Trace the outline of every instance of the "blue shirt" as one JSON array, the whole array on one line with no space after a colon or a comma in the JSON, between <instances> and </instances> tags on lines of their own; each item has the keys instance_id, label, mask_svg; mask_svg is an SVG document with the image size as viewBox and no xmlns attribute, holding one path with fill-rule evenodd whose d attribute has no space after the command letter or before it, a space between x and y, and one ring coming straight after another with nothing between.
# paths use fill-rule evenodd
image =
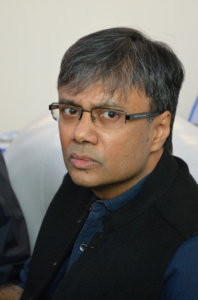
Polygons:
<instances>
[{"instance_id":1,"label":"blue shirt","mask_svg":"<svg viewBox=\"0 0 198 300\"><path fill-rule=\"evenodd\" d=\"M162 287L160 300L191 300L198 299L198 235L196 235L179 247L179 248L174 255L165 273ZM51 283L50 286L43 297L43 300L48 300L52 299L53 295L61 280L85 250L95 233L104 231L103 224L103 218L112 212L117 210L133 199L139 192L148 176L147 176L131 189L120 195L112 199L104 201L98 200L94 203L93 207L78 237L77 238L70 256L68 256L57 274ZM25 269L21 273L22 282L21 287L25 286L30 260L25 264Z\"/></svg>"}]
</instances>

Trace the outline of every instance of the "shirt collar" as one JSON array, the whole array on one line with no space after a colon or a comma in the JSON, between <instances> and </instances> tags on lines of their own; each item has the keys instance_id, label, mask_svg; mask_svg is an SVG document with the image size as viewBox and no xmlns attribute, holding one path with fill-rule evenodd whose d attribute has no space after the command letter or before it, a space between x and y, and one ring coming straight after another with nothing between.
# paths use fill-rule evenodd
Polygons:
<instances>
[{"instance_id":1,"label":"shirt collar","mask_svg":"<svg viewBox=\"0 0 198 300\"><path fill-rule=\"evenodd\" d=\"M133 187L122 194L116 197L109 200L102 201L103 203L107 208L110 212L116 211L133 199L140 191L143 185L147 178L150 174L146 176L134 186Z\"/></svg>"}]
</instances>

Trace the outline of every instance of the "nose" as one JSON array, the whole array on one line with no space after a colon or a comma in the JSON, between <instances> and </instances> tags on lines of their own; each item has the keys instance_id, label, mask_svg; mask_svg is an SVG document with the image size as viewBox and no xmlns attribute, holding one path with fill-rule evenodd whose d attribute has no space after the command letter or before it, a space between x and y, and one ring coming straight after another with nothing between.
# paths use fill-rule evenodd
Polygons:
<instances>
[{"instance_id":1,"label":"nose","mask_svg":"<svg viewBox=\"0 0 198 300\"><path fill-rule=\"evenodd\" d=\"M81 143L87 142L88 143L96 144L98 140L97 130L92 120L91 113L91 111L83 110L83 113L75 128L74 132L72 137L76 142Z\"/></svg>"}]
</instances>

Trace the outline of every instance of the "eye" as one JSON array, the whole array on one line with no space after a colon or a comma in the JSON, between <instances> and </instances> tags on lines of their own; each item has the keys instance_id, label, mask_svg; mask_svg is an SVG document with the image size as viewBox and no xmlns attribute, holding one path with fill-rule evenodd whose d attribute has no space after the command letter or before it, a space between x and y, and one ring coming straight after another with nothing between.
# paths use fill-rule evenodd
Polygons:
<instances>
[{"instance_id":1,"label":"eye","mask_svg":"<svg viewBox=\"0 0 198 300\"><path fill-rule=\"evenodd\" d=\"M60 105L59 107L60 111L60 115L62 115L62 117L66 118L70 118L75 117L80 115L81 111L76 107L64 105Z\"/></svg>"},{"instance_id":2,"label":"eye","mask_svg":"<svg viewBox=\"0 0 198 300\"><path fill-rule=\"evenodd\" d=\"M63 113L66 115L77 115L78 113L79 112L75 109L71 107L66 107L63 109Z\"/></svg>"},{"instance_id":3,"label":"eye","mask_svg":"<svg viewBox=\"0 0 198 300\"><path fill-rule=\"evenodd\" d=\"M110 110L103 112L103 116L108 119L114 119L118 117L119 117L119 115L116 111Z\"/></svg>"}]
</instances>

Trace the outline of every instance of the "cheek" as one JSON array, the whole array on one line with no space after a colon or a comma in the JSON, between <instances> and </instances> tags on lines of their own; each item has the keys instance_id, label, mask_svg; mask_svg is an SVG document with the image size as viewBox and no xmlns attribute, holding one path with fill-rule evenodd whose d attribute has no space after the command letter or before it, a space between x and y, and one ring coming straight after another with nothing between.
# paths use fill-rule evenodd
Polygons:
<instances>
[{"instance_id":1,"label":"cheek","mask_svg":"<svg viewBox=\"0 0 198 300\"><path fill-rule=\"evenodd\" d=\"M118 164L122 167L123 165L125 168L132 163L139 163L145 159L145 156L147 156L149 144L149 137L147 128L143 127L145 128L141 128L137 131L128 130L123 135L123 132L116 132L112 135L109 135L109 138L105 140L106 142L104 149L106 149L105 153L108 155L108 162L112 165Z\"/></svg>"},{"instance_id":2,"label":"cheek","mask_svg":"<svg viewBox=\"0 0 198 300\"><path fill-rule=\"evenodd\" d=\"M128 138L128 135L124 134L123 135L123 131L119 132L120 131L115 131L111 134L107 134L103 133L100 140L103 149L102 150L107 159L107 164L109 165L113 165L113 166L118 163L124 159L128 156L129 156L133 147L133 138L132 140Z\"/></svg>"}]
</instances>

